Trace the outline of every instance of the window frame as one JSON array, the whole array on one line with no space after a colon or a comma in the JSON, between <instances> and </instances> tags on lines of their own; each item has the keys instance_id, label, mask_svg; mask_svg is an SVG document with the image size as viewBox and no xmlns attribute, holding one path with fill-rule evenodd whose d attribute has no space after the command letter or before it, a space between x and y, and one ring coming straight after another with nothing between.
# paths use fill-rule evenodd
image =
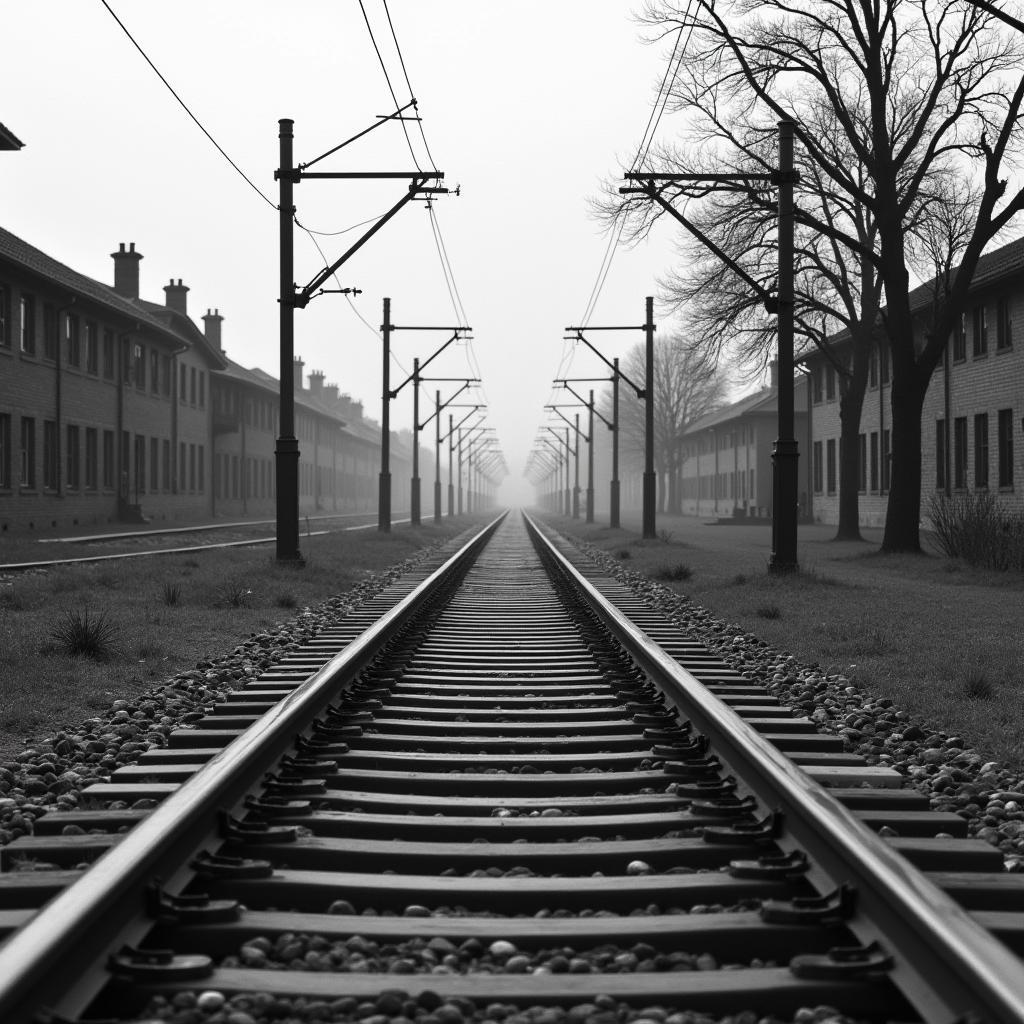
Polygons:
<instances>
[{"instance_id":1,"label":"window frame","mask_svg":"<svg viewBox=\"0 0 1024 1024\"><path fill-rule=\"evenodd\" d=\"M1014 425L1013 408L997 410L997 440L998 452L997 461L998 487L1002 490L1012 490L1014 486L1014 472L1013 429Z\"/></svg>"},{"instance_id":2,"label":"window frame","mask_svg":"<svg viewBox=\"0 0 1024 1024\"><path fill-rule=\"evenodd\" d=\"M988 489L990 476L989 469L989 445L988 412L974 414L974 484L976 489Z\"/></svg>"}]
</instances>

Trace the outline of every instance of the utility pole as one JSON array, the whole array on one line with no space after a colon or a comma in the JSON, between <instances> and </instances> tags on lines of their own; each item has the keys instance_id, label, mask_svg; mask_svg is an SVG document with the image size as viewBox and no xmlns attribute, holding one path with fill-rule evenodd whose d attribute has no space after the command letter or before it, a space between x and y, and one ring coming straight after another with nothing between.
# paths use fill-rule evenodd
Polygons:
<instances>
[{"instance_id":1,"label":"utility pole","mask_svg":"<svg viewBox=\"0 0 1024 1024\"><path fill-rule=\"evenodd\" d=\"M284 562L303 562L299 547L299 447L295 432L294 395L294 309L305 307L313 298L328 292L348 294L359 290L348 288L324 289L323 284L410 201L418 196L446 193L448 189L426 186L429 180L441 181L444 176L441 171L388 172L311 172L309 168L382 124L400 119L411 103L389 115L379 117L377 123L308 162L295 165L293 158L293 119L279 119L279 168L274 172L279 185L280 277L280 383L279 434L275 448L277 531L277 560ZM306 179L408 179L407 192L384 214L380 217L335 261L321 270L304 286L298 287L294 280L293 222L295 215L293 187ZM385 525L381 516L380 529L390 529L390 521Z\"/></svg>"},{"instance_id":2,"label":"utility pole","mask_svg":"<svg viewBox=\"0 0 1024 1024\"><path fill-rule=\"evenodd\" d=\"M628 173L625 180L641 183L639 187L619 188L622 194L641 194L659 205L720 259L761 298L768 313L777 316L778 346L778 433L773 448L772 552L769 564L770 572L781 574L798 570L797 527L799 513L798 444L794 436L793 339L794 330L793 275L794 237L793 192L800 175L794 168L793 153L794 121L783 119L778 122L779 140L779 162L777 170L760 174L724 174L720 175ZM705 193L709 182L765 181L778 187L778 292L773 296L740 267L695 225L671 205L663 193L675 183L682 193L695 186Z\"/></svg>"},{"instance_id":3,"label":"utility pole","mask_svg":"<svg viewBox=\"0 0 1024 1024\"><path fill-rule=\"evenodd\" d=\"M435 470L434 493L434 524L439 524L442 518L441 503L440 458L440 449L441 439L440 428L441 418L440 390L435 390Z\"/></svg>"},{"instance_id":4,"label":"utility pole","mask_svg":"<svg viewBox=\"0 0 1024 1024\"><path fill-rule=\"evenodd\" d=\"M646 317L644 326L646 350L645 375L645 465L643 477L643 539L652 539L656 538L656 476L654 468L654 344L653 297L648 296L645 302Z\"/></svg>"},{"instance_id":5,"label":"utility pole","mask_svg":"<svg viewBox=\"0 0 1024 1024\"><path fill-rule=\"evenodd\" d=\"M575 469L573 493L573 518L580 519L580 480L579 476L580 446L579 413L576 413L574 426L576 435L575 458Z\"/></svg>"},{"instance_id":6,"label":"utility pole","mask_svg":"<svg viewBox=\"0 0 1024 1024\"><path fill-rule=\"evenodd\" d=\"M620 492L619 469L619 360L617 356L613 361L613 419L611 428L613 437L612 448L612 477L610 487L610 511L609 522L611 528L616 529L620 527Z\"/></svg>"},{"instance_id":7,"label":"utility pole","mask_svg":"<svg viewBox=\"0 0 1024 1024\"><path fill-rule=\"evenodd\" d=\"M413 443L411 491L410 499L411 513L411 525L416 526L420 525L420 488L419 465L419 449L418 436L420 427L419 420L419 386L420 382L419 367L419 357L413 359L413 426L412 439Z\"/></svg>"},{"instance_id":8,"label":"utility pole","mask_svg":"<svg viewBox=\"0 0 1024 1024\"><path fill-rule=\"evenodd\" d=\"M391 532L391 486L390 463L390 338L392 327L390 320L390 298L386 296L383 300L383 321L381 327L383 342L382 394L381 467L379 477L378 526L379 532Z\"/></svg>"},{"instance_id":9,"label":"utility pole","mask_svg":"<svg viewBox=\"0 0 1024 1024\"><path fill-rule=\"evenodd\" d=\"M294 406L294 323L295 295L292 221L295 211L293 196L293 120L282 118L279 122L280 169L279 173L280 273L279 312L280 347L280 388L279 433L275 449L277 530L276 535L276 555L278 561L302 563L299 541L299 446L295 431Z\"/></svg>"},{"instance_id":10,"label":"utility pole","mask_svg":"<svg viewBox=\"0 0 1024 1024\"><path fill-rule=\"evenodd\" d=\"M621 376L632 387L637 397L645 402L645 438L644 442L645 464L643 478L642 517L644 539L653 539L656 535L656 475L654 471L654 390L653 386L654 334L656 327L653 321L653 296L645 299L645 323L639 326L609 326L565 327L572 340L582 342L613 371L615 409L614 414L612 505L611 525L617 527L619 523L618 437L618 382ZM645 382L642 388L619 370L619 360L610 361L585 337L583 332L599 330L620 331L637 329L645 331Z\"/></svg>"},{"instance_id":11,"label":"utility pole","mask_svg":"<svg viewBox=\"0 0 1024 1024\"><path fill-rule=\"evenodd\" d=\"M589 413L588 428L588 478L586 496L586 523L594 523L594 499L595 495L594 488L594 395L592 388L589 392L588 409Z\"/></svg>"},{"instance_id":12,"label":"utility pole","mask_svg":"<svg viewBox=\"0 0 1024 1024\"><path fill-rule=\"evenodd\" d=\"M448 452L448 481L447 496L448 516L452 517L454 513L453 463L454 430L453 423L453 415L449 413Z\"/></svg>"}]
</instances>

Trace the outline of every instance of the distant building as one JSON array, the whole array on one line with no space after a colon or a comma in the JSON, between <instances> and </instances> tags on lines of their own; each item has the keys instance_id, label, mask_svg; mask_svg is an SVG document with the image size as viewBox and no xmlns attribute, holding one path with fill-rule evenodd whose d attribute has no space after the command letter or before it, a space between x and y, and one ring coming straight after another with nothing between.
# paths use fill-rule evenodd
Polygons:
<instances>
[{"instance_id":1,"label":"distant building","mask_svg":"<svg viewBox=\"0 0 1024 1024\"><path fill-rule=\"evenodd\" d=\"M277 428L278 382L264 371L244 369L222 351L220 311L207 311L201 331L187 313L188 288L180 278L164 286L165 302L156 304L139 297L141 252L122 243L114 254L113 288L77 272L0 228L0 529L50 531L86 524L273 514L275 508L274 451ZM361 405L325 383L323 373L310 373L310 388L303 388L301 360L296 373L296 428L300 443L300 510L304 513L375 508L380 457L379 427L363 419ZM396 509L408 507L410 449L392 434L393 503Z\"/></svg>"},{"instance_id":2,"label":"distant building","mask_svg":"<svg viewBox=\"0 0 1024 1024\"><path fill-rule=\"evenodd\" d=\"M996 494L1003 506L1022 510L1022 445L1014 441L1024 428L1024 340L1019 335L1024 316L1024 239L1018 239L980 258L971 289L972 306L964 316L930 382L922 410L922 520L927 518L931 496L981 491ZM891 373L888 344L883 342L872 355L859 432L860 457L858 475L860 525L884 526L891 476ZM839 452L839 391L836 371L816 349L799 360L811 374L812 445L811 460L814 517L818 522L838 522ZM923 317L931 301L930 286L924 285L911 292L912 311ZM842 352L841 334L834 339Z\"/></svg>"},{"instance_id":3,"label":"distant building","mask_svg":"<svg viewBox=\"0 0 1024 1024\"><path fill-rule=\"evenodd\" d=\"M706 517L747 516L761 518L771 518L773 481L771 455L778 433L777 368L773 362L769 386L696 420L683 434L684 454L681 477L682 513ZM803 456L807 440L806 383L802 378L795 381L795 435ZM805 473L800 472L800 510L807 515L810 485Z\"/></svg>"}]
</instances>

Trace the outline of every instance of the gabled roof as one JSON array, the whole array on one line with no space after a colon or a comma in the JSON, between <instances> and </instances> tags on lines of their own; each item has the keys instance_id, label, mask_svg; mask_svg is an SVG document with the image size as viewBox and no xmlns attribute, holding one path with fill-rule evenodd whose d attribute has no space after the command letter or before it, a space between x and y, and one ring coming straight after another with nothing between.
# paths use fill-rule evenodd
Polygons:
<instances>
[{"instance_id":1,"label":"gabled roof","mask_svg":"<svg viewBox=\"0 0 1024 1024\"><path fill-rule=\"evenodd\" d=\"M684 433L684 437L736 420L749 415L776 414L778 406L776 389L764 388L735 402L709 413L690 424Z\"/></svg>"},{"instance_id":2,"label":"gabled roof","mask_svg":"<svg viewBox=\"0 0 1024 1024\"><path fill-rule=\"evenodd\" d=\"M166 324L175 333L188 339L191 346L202 353L214 368L221 369L226 365L226 358L223 353L210 344L205 335L190 317L166 306L151 302L140 298L137 303L152 315Z\"/></svg>"},{"instance_id":3,"label":"gabled roof","mask_svg":"<svg viewBox=\"0 0 1024 1024\"><path fill-rule=\"evenodd\" d=\"M0 150L15 150L23 148L24 144L13 132L0 122Z\"/></svg>"},{"instance_id":4,"label":"gabled roof","mask_svg":"<svg viewBox=\"0 0 1024 1024\"><path fill-rule=\"evenodd\" d=\"M145 308L152 305L141 300L134 301L119 294L111 287L86 276L59 262L0 226L0 262L6 261L14 265L93 302L119 316L145 326L180 345L182 341L191 341Z\"/></svg>"},{"instance_id":5,"label":"gabled roof","mask_svg":"<svg viewBox=\"0 0 1024 1024\"><path fill-rule=\"evenodd\" d=\"M1024 238L1019 238L983 255L979 259L971 282L970 291L976 291L1007 278L1024 272ZM909 295L912 312L917 312L931 304L935 279L929 281L912 290Z\"/></svg>"}]
</instances>

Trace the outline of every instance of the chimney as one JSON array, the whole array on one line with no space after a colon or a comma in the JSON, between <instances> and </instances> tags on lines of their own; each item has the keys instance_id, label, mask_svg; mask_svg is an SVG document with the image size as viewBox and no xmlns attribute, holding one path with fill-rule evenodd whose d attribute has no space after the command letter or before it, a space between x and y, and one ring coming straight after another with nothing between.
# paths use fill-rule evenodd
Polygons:
<instances>
[{"instance_id":1,"label":"chimney","mask_svg":"<svg viewBox=\"0 0 1024 1024\"><path fill-rule=\"evenodd\" d=\"M130 299L137 299L139 295L139 261L144 257L135 251L135 243L131 242L127 251L124 243L120 243L119 251L111 254L114 261L114 289L118 294Z\"/></svg>"},{"instance_id":2,"label":"chimney","mask_svg":"<svg viewBox=\"0 0 1024 1024\"><path fill-rule=\"evenodd\" d=\"M219 309L209 310L203 317L204 325L204 334L206 339L216 351L223 351L221 331L221 324L224 318L219 313Z\"/></svg>"},{"instance_id":3,"label":"chimney","mask_svg":"<svg viewBox=\"0 0 1024 1024\"><path fill-rule=\"evenodd\" d=\"M337 403L339 398L339 388L337 384L326 384L323 389L325 397L330 403Z\"/></svg>"},{"instance_id":4,"label":"chimney","mask_svg":"<svg viewBox=\"0 0 1024 1024\"><path fill-rule=\"evenodd\" d=\"M772 391L777 391L778 387L778 364L777 360L771 360L769 363L769 386Z\"/></svg>"},{"instance_id":5,"label":"chimney","mask_svg":"<svg viewBox=\"0 0 1024 1024\"><path fill-rule=\"evenodd\" d=\"M293 357L293 382L294 390L303 391L303 382L304 360L298 357Z\"/></svg>"},{"instance_id":6,"label":"chimney","mask_svg":"<svg viewBox=\"0 0 1024 1024\"><path fill-rule=\"evenodd\" d=\"M309 374L309 389L311 393L318 396L323 393L325 374L321 371L314 371Z\"/></svg>"},{"instance_id":7,"label":"chimney","mask_svg":"<svg viewBox=\"0 0 1024 1024\"><path fill-rule=\"evenodd\" d=\"M164 286L166 307L183 315L187 315L187 294L189 290L189 286L184 286L180 277L176 282L172 278L168 285Z\"/></svg>"}]
</instances>

